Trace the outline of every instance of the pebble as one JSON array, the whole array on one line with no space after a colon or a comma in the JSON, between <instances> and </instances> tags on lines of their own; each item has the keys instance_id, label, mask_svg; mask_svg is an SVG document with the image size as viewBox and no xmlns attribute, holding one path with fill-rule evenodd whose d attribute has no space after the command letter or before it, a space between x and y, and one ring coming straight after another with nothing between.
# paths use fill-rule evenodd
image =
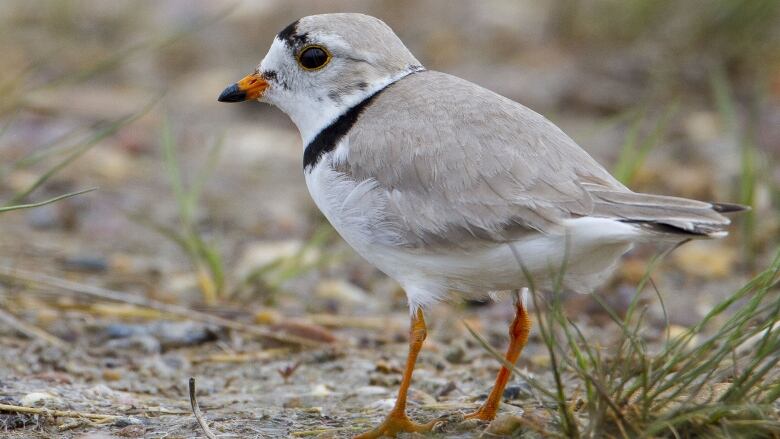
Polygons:
<instances>
[{"instance_id":1,"label":"pebble","mask_svg":"<svg viewBox=\"0 0 780 439\"><path fill-rule=\"evenodd\" d=\"M345 304L358 305L367 303L371 300L367 292L351 283L340 279L326 279L319 282L316 288L315 293L319 298L333 300Z\"/></svg>"},{"instance_id":2,"label":"pebble","mask_svg":"<svg viewBox=\"0 0 780 439\"><path fill-rule=\"evenodd\" d=\"M143 437L147 429L142 425L129 425L123 428L122 428L115 433L117 436L133 438L138 437Z\"/></svg>"},{"instance_id":3,"label":"pebble","mask_svg":"<svg viewBox=\"0 0 780 439\"><path fill-rule=\"evenodd\" d=\"M35 229L44 230L53 229L62 227L62 223L59 212L59 208L54 205L46 205L35 209L29 209L26 214L26 218L29 225Z\"/></svg>"},{"instance_id":4,"label":"pebble","mask_svg":"<svg viewBox=\"0 0 780 439\"><path fill-rule=\"evenodd\" d=\"M716 241L695 241L681 247L674 252L673 255L678 267L686 273L692 275L710 279L713 278L724 278L729 276L733 271L734 266L738 258L738 252L736 248L723 246L725 245Z\"/></svg>"},{"instance_id":5,"label":"pebble","mask_svg":"<svg viewBox=\"0 0 780 439\"><path fill-rule=\"evenodd\" d=\"M313 387L313 388L310 394L312 396L327 396L332 394L333 392L329 389L327 385L323 384L318 384Z\"/></svg>"},{"instance_id":6,"label":"pebble","mask_svg":"<svg viewBox=\"0 0 780 439\"><path fill-rule=\"evenodd\" d=\"M153 343L146 337L151 337L157 341L163 350L187 346L197 345L217 339L216 331L209 327L200 323L184 321L185 322L157 322L150 324L129 324L121 323L111 324L105 327L105 334L108 338L117 339L136 337L131 343L140 343L139 347L146 349L154 349ZM122 345L121 343L115 342L113 346Z\"/></svg>"},{"instance_id":7,"label":"pebble","mask_svg":"<svg viewBox=\"0 0 780 439\"><path fill-rule=\"evenodd\" d=\"M303 240L278 240L276 241L258 241L247 244L238 260L236 267L236 277L240 279L245 278L255 270L267 266L272 263L282 260L291 260L299 256L304 246ZM316 249L306 250L299 263L306 265L313 263L319 258L319 253Z\"/></svg>"},{"instance_id":8,"label":"pebble","mask_svg":"<svg viewBox=\"0 0 780 439\"><path fill-rule=\"evenodd\" d=\"M37 407L58 408L62 406L63 401L58 397L46 392L31 392L22 397L19 404L26 407Z\"/></svg>"},{"instance_id":9,"label":"pebble","mask_svg":"<svg viewBox=\"0 0 780 439\"><path fill-rule=\"evenodd\" d=\"M456 383L453 381L448 381L444 386L440 388L436 395L438 400L445 397L458 388Z\"/></svg>"},{"instance_id":10,"label":"pebble","mask_svg":"<svg viewBox=\"0 0 780 439\"><path fill-rule=\"evenodd\" d=\"M462 343L455 343L446 350L444 357L449 363L454 364L463 364L466 356L466 352Z\"/></svg>"},{"instance_id":11,"label":"pebble","mask_svg":"<svg viewBox=\"0 0 780 439\"><path fill-rule=\"evenodd\" d=\"M524 381L519 383L515 384L508 385L505 389L503 393L503 398L508 400L512 400L525 399L529 397L533 396L531 386L526 382Z\"/></svg>"},{"instance_id":12,"label":"pebble","mask_svg":"<svg viewBox=\"0 0 780 439\"><path fill-rule=\"evenodd\" d=\"M107 381L117 381L121 379L122 377L122 373L120 370L112 369L107 369L103 370L102 375L103 379Z\"/></svg>"},{"instance_id":13,"label":"pebble","mask_svg":"<svg viewBox=\"0 0 780 439\"><path fill-rule=\"evenodd\" d=\"M530 363L535 367L541 369L550 367L551 361L549 355L545 354L538 354L532 355L529 359Z\"/></svg>"},{"instance_id":14,"label":"pebble","mask_svg":"<svg viewBox=\"0 0 780 439\"><path fill-rule=\"evenodd\" d=\"M388 398L386 399L382 399L369 404L368 404L366 408L372 410L380 410L384 411L391 410L394 406L397 398Z\"/></svg>"},{"instance_id":15,"label":"pebble","mask_svg":"<svg viewBox=\"0 0 780 439\"><path fill-rule=\"evenodd\" d=\"M506 413L504 414L499 414L488 426L482 436L484 437L505 436L510 436L522 426L522 417L512 414Z\"/></svg>"},{"instance_id":16,"label":"pebble","mask_svg":"<svg viewBox=\"0 0 780 439\"><path fill-rule=\"evenodd\" d=\"M143 422L141 419L130 417L122 417L117 419L117 420L113 422L112 426L120 428L137 427L143 427Z\"/></svg>"},{"instance_id":17,"label":"pebble","mask_svg":"<svg viewBox=\"0 0 780 439\"><path fill-rule=\"evenodd\" d=\"M254 317L255 323L262 325L267 325L274 324L282 320L282 315L278 311L271 309L264 309L257 312Z\"/></svg>"},{"instance_id":18,"label":"pebble","mask_svg":"<svg viewBox=\"0 0 780 439\"><path fill-rule=\"evenodd\" d=\"M105 343L106 348L116 351L139 351L148 354L159 353L162 351L162 347L159 341L155 337L148 335L135 335L123 338L112 339Z\"/></svg>"},{"instance_id":19,"label":"pebble","mask_svg":"<svg viewBox=\"0 0 780 439\"><path fill-rule=\"evenodd\" d=\"M388 389L386 387L376 386L362 386L355 389L355 393L359 395L377 395L384 394L388 393Z\"/></svg>"},{"instance_id":20,"label":"pebble","mask_svg":"<svg viewBox=\"0 0 780 439\"><path fill-rule=\"evenodd\" d=\"M111 434L98 432L89 432L91 433L86 433L76 437L79 439L115 439L118 437L116 436Z\"/></svg>"},{"instance_id":21,"label":"pebble","mask_svg":"<svg viewBox=\"0 0 780 439\"><path fill-rule=\"evenodd\" d=\"M175 379L177 378L188 369L189 365L183 357L179 356L162 356L157 355L146 358L141 364L140 369L147 376L163 379Z\"/></svg>"},{"instance_id":22,"label":"pebble","mask_svg":"<svg viewBox=\"0 0 780 439\"><path fill-rule=\"evenodd\" d=\"M681 337L685 336L689 330L689 328L681 325L674 324L670 324L668 327L669 340L673 341ZM690 348L696 346L700 343L700 337L697 333L690 338L690 340L686 343L685 348Z\"/></svg>"},{"instance_id":23,"label":"pebble","mask_svg":"<svg viewBox=\"0 0 780 439\"><path fill-rule=\"evenodd\" d=\"M72 271L76 271L92 273L101 273L107 271L109 265L107 259L101 256L79 255L81 256L75 256L67 257L62 261L62 265L65 270Z\"/></svg>"}]
</instances>

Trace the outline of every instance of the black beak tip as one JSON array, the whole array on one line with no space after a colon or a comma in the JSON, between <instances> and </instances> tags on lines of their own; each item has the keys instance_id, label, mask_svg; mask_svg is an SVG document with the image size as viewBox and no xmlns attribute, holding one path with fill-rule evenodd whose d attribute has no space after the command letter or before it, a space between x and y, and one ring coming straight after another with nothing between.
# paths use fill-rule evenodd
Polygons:
<instances>
[{"instance_id":1,"label":"black beak tip","mask_svg":"<svg viewBox=\"0 0 780 439\"><path fill-rule=\"evenodd\" d=\"M237 84L233 84L228 87L219 95L218 100L220 102L241 102L246 100L246 93L240 90Z\"/></svg>"}]
</instances>

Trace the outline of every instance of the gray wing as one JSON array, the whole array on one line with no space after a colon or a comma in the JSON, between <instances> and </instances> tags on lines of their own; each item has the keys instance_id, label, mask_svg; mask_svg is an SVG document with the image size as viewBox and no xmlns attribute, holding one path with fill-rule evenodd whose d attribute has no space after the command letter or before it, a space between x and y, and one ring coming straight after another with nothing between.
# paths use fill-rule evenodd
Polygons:
<instances>
[{"instance_id":1,"label":"gray wing","mask_svg":"<svg viewBox=\"0 0 780 439\"><path fill-rule=\"evenodd\" d=\"M334 162L336 168L358 181L372 180L386 201L382 214L384 223L392 223L401 233L401 245L415 247L457 243L469 246L476 242L505 242L515 240L530 232L553 232L566 219L592 214L596 205L589 191L595 188L602 191L632 194L562 131L542 116L517 103L462 79L435 71L426 71L411 75L393 84L376 98L360 117L347 135L348 149L345 155Z\"/></svg>"}]
</instances>

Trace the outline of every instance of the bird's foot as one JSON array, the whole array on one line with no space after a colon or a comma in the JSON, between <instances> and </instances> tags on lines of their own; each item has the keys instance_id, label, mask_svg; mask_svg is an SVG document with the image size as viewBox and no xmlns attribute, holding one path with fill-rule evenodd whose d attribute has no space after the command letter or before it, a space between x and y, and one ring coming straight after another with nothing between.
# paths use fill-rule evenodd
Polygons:
<instances>
[{"instance_id":1,"label":"bird's foot","mask_svg":"<svg viewBox=\"0 0 780 439\"><path fill-rule=\"evenodd\" d=\"M484 404L479 409L471 413L464 415L464 419L468 420L471 419L479 420L488 422L493 420L496 416L497 408L486 407Z\"/></svg>"},{"instance_id":2,"label":"bird's foot","mask_svg":"<svg viewBox=\"0 0 780 439\"><path fill-rule=\"evenodd\" d=\"M428 432L432 430L436 424L435 420L422 424L413 422L404 414L391 413L383 422L372 430L361 434L355 437L355 439L375 439L385 437L394 437L400 433L423 432Z\"/></svg>"}]
</instances>

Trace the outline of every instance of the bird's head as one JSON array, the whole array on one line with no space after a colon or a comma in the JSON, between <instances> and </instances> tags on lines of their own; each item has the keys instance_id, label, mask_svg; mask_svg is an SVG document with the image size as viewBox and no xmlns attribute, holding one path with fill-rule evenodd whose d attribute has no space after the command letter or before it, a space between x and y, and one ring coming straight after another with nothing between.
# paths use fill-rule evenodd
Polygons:
<instances>
[{"instance_id":1,"label":"bird's head","mask_svg":"<svg viewBox=\"0 0 780 439\"><path fill-rule=\"evenodd\" d=\"M422 66L390 28L381 20L367 15L351 13L338 13L305 17L291 24L277 34L267 54L253 73L225 89L219 97L220 102L238 102L248 100L257 100L275 105L287 114L299 128L305 144L314 135L348 109L387 85L413 71L421 70Z\"/></svg>"}]
</instances>

